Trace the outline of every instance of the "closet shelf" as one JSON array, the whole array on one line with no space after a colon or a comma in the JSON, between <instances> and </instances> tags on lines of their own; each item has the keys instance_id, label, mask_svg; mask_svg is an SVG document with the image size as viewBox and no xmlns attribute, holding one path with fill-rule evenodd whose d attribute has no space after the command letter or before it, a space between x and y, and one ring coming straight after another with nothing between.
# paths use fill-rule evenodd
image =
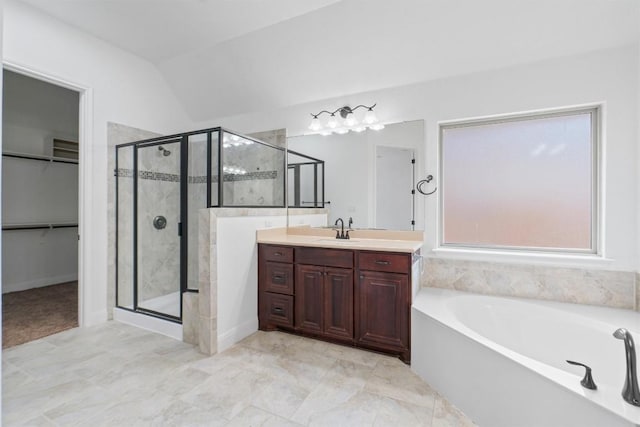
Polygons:
<instances>
[{"instance_id":1,"label":"closet shelf","mask_svg":"<svg viewBox=\"0 0 640 427\"><path fill-rule=\"evenodd\" d=\"M41 161L63 163L78 164L78 160L60 157L53 156L39 155L25 153L7 152L6 151L2 153L2 157L8 157L26 159Z\"/></svg>"},{"instance_id":2,"label":"closet shelf","mask_svg":"<svg viewBox=\"0 0 640 427\"><path fill-rule=\"evenodd\" d=\"M2 224L2 231L9 230L27 230L44 229L67 228L71 228L78 227L78 222L58 222L54 223L39 223L7 224Z\"/></svg>"}]
</instances>

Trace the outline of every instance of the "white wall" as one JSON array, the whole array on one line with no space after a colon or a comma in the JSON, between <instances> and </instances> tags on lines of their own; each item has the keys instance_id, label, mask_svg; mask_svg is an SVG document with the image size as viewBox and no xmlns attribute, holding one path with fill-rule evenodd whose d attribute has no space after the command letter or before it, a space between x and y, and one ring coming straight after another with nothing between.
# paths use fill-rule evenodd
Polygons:
<instances>
[{"instance_id":1,"label":"white wall","mask_svg":"<svg viewBox=\"0 0 640 427\"><path fill-rule=\"evenodd\" d=\"M277 227L285 227L287 223L286 215L279 216L255 216L217 217L217 315L218 353L224 350L257 330L258 326L257 309L258 305L257 270L257 253L256 230ZM317 226L326 223L326 215L295 215L296 224L305 224Z\"/></svg>"},{"instance_id":2,"label":"white wall","mask_svg":"<svg viewBox=\"0 0 640 427\"><path fill-rule=\"evenodd\" d=\"M381 120L387 122L421 119L425 120L424 172L437 176L437 146L439 121L518 112L590 103L605 102L604 135L606 146L605 254L609 261L593 262L580 260L550 258L537 261L555 265L581 265L619 270L634 270L638 263L637 219L638 214L636 170L638 166L637 146L638 85L638 45L630 45L607 50L439 80L301 105L264 114L256 114L214 119L208 124L214 123L244 132L267 128L286 127L289 135L303 134L308 126L309 113L326 109L331 110L348 103L379 103L376 112ZM425 198L425 253L432 256L437 234L437 197ZM496 260L509 260L506 256L490 255L485 259ZM197 127L207 125L201 122Z\"/></svg>"},{"instance_id":3,"label":"white wall","mask_svg":"<svg viewBox=\"0 0 640 427\"><path fill-rule=\"evenodd\" d=\"M191 129L192 125L156 68L146 61L64 24L20 2L13 0L5 0L4 5L4 63L16 68L29 70L83 89L81 118L87 114L80 136L82 168L88 172L81 184L81 203L86 221L81 224L81 250L87 255L82 266L88 279L81 294L84 305L82 324L89 325L107 319L106 287L107 267L107 254L107 173L107 122L114 122L165 133Z\"/></svg>"},{"instance_id":4,"label":"white wall","mask_svg":"<svg viewBox=\"0 0 640 427\"><path fill-rule=\"evenodd\" d=\"M640 147L640 42L638 45L638 62L636 71L638 80L637 87L638 87L637 96L638 94L637 104L636 119L638 126L636 138L637 142L636 148L637 152L637 163L635 180L637 183L640 179L640 149L637 147ZM636 215L637 221L637 231L638 229L637 238L637 261L636 270L640 273L640 214ZM638 184L637 193L637 212L640 213L640 186ZM636 277L636 290L640 288L640 275ZM636 295L637 302L640 299L640 295ZM638 19L640 22L640 13Z\"/></svg>"}]
</instances>

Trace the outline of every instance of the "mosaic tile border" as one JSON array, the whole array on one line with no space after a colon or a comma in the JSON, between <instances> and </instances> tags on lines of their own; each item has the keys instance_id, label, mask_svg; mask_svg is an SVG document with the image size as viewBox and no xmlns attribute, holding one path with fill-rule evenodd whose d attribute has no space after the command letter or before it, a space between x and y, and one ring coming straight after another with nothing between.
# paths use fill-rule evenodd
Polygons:
<instances>
[{"instance_id":1,"label":"mosaic tile border","mask_svg":"<svg viewBox=\"0 0 640 427\"><path fill-rule=\"evenodd\" d=\"M259 180L275 180L278 176L278 171L258 171L256 172L252 172L242 175L228 174L224 174L224 182L248 181ZM177 174L172 174L148 171L139 171L139 178L141 179L172 182L179 182L181 177ZM188 183L193 184L207 183L207 176L188 176ZM133 177L133 170L121 168L116 171L116 177L129 178ZM212 176L212 183L218 183L218 176Z\"/></svg>"}]
</instances>

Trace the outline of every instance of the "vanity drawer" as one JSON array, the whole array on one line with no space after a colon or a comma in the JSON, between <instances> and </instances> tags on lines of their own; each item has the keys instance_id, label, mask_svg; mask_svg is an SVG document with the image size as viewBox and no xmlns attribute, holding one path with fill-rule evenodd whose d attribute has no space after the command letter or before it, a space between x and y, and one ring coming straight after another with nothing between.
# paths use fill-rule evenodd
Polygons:
<instances>
[{"instance_id":1,"label":"vanity drawer","mask_svg":"<svg viewBox=\"0 0 640 427\"><path fill-rule=\"evenodd\" d=\"M265 245L261 245L262 255L265 261L273 261L287 263L293 263L293 248L284 246Z\"/></svg>"},{"instance_id":2,"label":"vanity drawer","mask_svg":"<svg viewBox=\"0 0 640 427\"><path fill-rule=\"evenodd\" d=\"M263 293L265 302L267 322L271 324L289 327L293 327L294 323L294 315L293 311L294 305L293 296L284 295L267 292Z\"/></svg>"},{"instance_id":3,"label":"vanity drawer","mask_svg":"<svg viewBox=\"0 0 640 427\"><path fill-rule=\"evenodd\" d=\"M287 264L275 262L265 262L266 270L265 284L264 291L293 295L294 289L294 271L293 264Z\"/></svg>"},{"instance_id":4,"label":"vanity drawer","mask_svg":"<svg viewBox=\"0 0 640 427\"><path fill-rule=\"evenodd\" d=\"M409 274L411 267L411 254L403 254L379 252L360 252L358 256L359 266L359 270L367 270L374 271L391 272Z\"/></svg>"},{"instance_id":5,"label":"vanity drawer","mask_svg":"<svg viewBox=\"0 0 640 427\"><path fill-rule=\"evenodd\" d=\"M332 249L324 248L296 247L295 251L296 263L301 264L307 264L331 267L352 268L353 266L353 251L349 250Z\"/></svg>"}]
</instances>

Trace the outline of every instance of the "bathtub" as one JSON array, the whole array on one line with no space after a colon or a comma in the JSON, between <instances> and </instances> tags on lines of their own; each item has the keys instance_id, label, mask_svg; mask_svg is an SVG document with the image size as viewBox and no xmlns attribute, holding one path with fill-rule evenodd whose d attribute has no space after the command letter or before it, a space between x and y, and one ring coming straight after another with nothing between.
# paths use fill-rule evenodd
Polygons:
<instances>
[{"instance_id":1,"label":"bathtub","mask_svg":"<svg viewBox=\"0 0 640 427\"><path fill-rule=\"evenodd\" d=\"M624 342L611 336L619 326L628 329L640 346L640 314L627 310L512 298L493 297L425 287L419 291L412 306L412 370L482 427L516 427L595 426L600 427L631 426L640 425L640 408L628 404L621 397L626 368ZM594 391L583 388L580 383L585 369L565 363L568 358L591 366L598 389Z\"/></svg>"}]
</instances>

